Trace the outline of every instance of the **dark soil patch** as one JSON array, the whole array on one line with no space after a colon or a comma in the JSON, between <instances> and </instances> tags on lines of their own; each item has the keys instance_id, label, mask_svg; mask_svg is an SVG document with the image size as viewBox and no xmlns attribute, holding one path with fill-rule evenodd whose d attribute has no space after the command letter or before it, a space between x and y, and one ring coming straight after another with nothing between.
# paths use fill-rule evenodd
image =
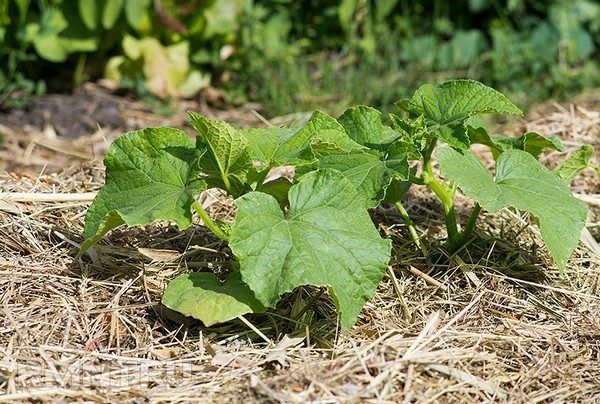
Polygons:
<instances>
[{"instance_id":1,"label":"dark soil patch","mask_svg":"<svg viewBox=\"0 0 600 404\"><path fill-rule=\"evenodd\" d=\"M42 132L49 124L53 127L59 137L76 138L96 132L99 127L111 130L125 127L125 122L121 110L122 101L117 97L109 94L94 87L81 87L72 94L48 94L35 99L25 109L14 109L0 112L0 121L5 125L15 128L30 126Z\"/></svg>"}]
</instances>

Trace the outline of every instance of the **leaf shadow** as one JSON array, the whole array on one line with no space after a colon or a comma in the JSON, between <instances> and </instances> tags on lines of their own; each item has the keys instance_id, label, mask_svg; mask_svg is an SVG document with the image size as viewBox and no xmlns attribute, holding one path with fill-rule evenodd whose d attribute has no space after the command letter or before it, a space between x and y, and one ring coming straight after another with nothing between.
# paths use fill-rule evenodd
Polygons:
<instances>
[{"instance_id":1,"label":"leaf shadow","mask_svg":"<svg viewBox=\"0 0 600 404\"><path fill-rule=\"evenodd\" d=\"M392 241L394 254L392 264L403 266L411 265L425 273L443 274L461 267L477 273L483 273L487 271L494 271L510 277L536 282L547 281L545 270L550 259L542 244L538 245L528 228L511 222L511 218L500 214L481 213L474 232L467 245L454 254L450 254L446 248L447 236L442 206L437 200L428 195L411 195L407 208L417 231L428 250L428 256L424 257L411 238L407 227L394 206L383 206L371 213L375 222ZM473 204L461 204L456 206L457 216L460 223L465 224L472 208Z\"/></svg>"}]
</instances>

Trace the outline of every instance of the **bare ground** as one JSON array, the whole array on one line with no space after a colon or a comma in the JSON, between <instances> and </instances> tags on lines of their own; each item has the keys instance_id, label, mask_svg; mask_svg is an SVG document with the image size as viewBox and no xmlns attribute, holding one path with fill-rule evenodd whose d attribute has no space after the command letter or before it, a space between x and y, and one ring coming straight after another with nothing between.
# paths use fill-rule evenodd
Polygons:
<instances>
[{"instance_id":1,"label":"bare ground","mask_svg":"<svg viewBox=\"0 0 600 404\"><path fill-rule=\"evenodd\" d=\"M591 210L587 232L562 276L552 264L537 231L527 218L509 210L480 218L478 237L466 250L451 258L440 251L433 263L427 263L413 247L403 223L393 209L380 209L372 213L382 232L394 241L394 259L375 297L366 306L356 326L347 336L338 336L332 303L315 288L299 289L283 300L277 311L210 328L162 309L158 301L167 282L180 272L210 268L219 271L231 257L226 247L198 226L182 232L165 223L143 229L114 230L88 258L76 260L87 203L78 201L26 202L0 201L0 401L185 402L194 401L335 402L343 401L398 402L598 402L600 398L600 249L597 242L600 228L600 181L587 172L574 183L574 193L587 195ZM0 156L6 173L0 176L0 192L46 193L84 193L97 190L103 183L103 169L97 158L120 131L100 128L90 136L73 140L57 134L52 124L26 128L0 127L5 137ZM560 135L571 152L584 143L594 144L600 157L600 116L596 99L578 106L547 104L532 112L518 127ZM432 196L414 188L406 202L420 232L435 251L443 237L443 219ZM217 217L231 216L231 204L214 193L203 195L203 202ZM245 124L261 124L260 116L250 109L236 119L234 111L218 116ZM144 111L125 119L127 129L149 124ZM552 167L563 155L554 152L545 156L545 163ZM178 114L165 123L181 126L184 115ZM468 215L469 201L461 201L461 219Z\"/></svg>"}]
</instances>

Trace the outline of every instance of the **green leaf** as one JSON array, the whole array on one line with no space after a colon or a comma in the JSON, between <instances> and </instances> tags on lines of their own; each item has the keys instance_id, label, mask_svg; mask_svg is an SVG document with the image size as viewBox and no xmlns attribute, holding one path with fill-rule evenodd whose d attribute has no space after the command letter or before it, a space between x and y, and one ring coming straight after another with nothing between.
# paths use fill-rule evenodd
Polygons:
<instances>
[{"instance_id":1,"label":"green leaf","mask_svg":"<svg viewBox=\"0 0 600 404\"><path fill-rule=\"evenodd\" d=\"M317 153L318 161L315 165L297 168L297 173L301 175L316 168L340 170L360 192L365 208L375 208L385 197L386 189L393 180L407 180L409 176L409 168L406 145L403 141L399 140L399 133L381 123L381 113L373 108L361 106L348 109L339 119L348 136L358 144L370 148L363 150L343 153L335 152L323 152Z\"/></svg>"},{"instance_id":2,"label":"green leaf","mask_svg":"<svg viewBox=\"0 0 600 404\"><path fill-rule=\"evenodd\" d=\"M380 201L384 198L386 190L392 180L407 180L409 173L409 166L405 153L398 156L381 157L371 153L361 152L363 153L341 154L325 154L319 156L318 167L324 169L331 169L339 171L356 187L360 194L364 207L369 208L373 208L379 205ZM298 169L299 174L304 173L302 169Z\"/></svg>"},{"instance_id":3,"label":"green leaf","mask_svg":"<svg viewBox=\"0 0 600 404\"><path fill-rule=\"evenodd\" d=\"M122 12L123 8L123 4L124 0L106 0L103 10L102 15L102 27L106 29L112 29L120 16Z\"/></svg>"},{"instance_id":4,"label":"green leaf","mask_svg":"<svg viewBox=\"0 0 600 404\"><path fill-rule=\"evenodd\" d=\"M504 151L513 149L522 150L530 154L535 158L538 159L540 155L543 151L548 149L560 151L564 150L562 143L557 136L552 136L547 138L535 132L528 132L518 137L507 137L497 136L493 137L493 140L502 147Z\"/></svg>"},{"instance_id":5,"label":"green leaf","mask_svg":"<svg viewBox=\"0 0 600 404\"><path fill-rule=\"evenodd\" d=\"M207 186L199 177L200 171L198 163L202 154L183 131L170 128L148 128L143 130L130 132L115 140L109 149L104 161L106 168L106 182L92 203L87 213L84 234L85 241L80 250L80 256L110 230L122 224L130 226L145 225L156 220L174 220L179 228L185 229L192 224L191 206L195 196Z\"/></svg>"},{"instance_id":6,"label":"green leaf","mask_svg":"<svg viewBox=\"0 0 600 404\"><path fill-rule=\"evenodd\" d=\"M391 242L381 238L364 207L357 191L342 174L329 170L311 172L289 190L290 209L286 212L282 211L277 201L272 196L258 192L249 193L236 200L237 214L231 228L230 246L239 261L243 280L254 291L256 298L266 306L273 307L283 293L290 292L297 286L306 285L324 286L328 288L341 317L342 330L347 331L355 322L364 304L373 294L387 267L391 250Z\"/></svg>"},{"instance_id":7,"label":"green leaf","mask_svg":"<svg viewBox=\"0 0 600 404\"><path fill-rule=\"evenodd\" d=\"M260 192L268 194L274 197L278 202L282 208L286 208L289 203L288 198L288 194L292 184L288 179L281 177L264 183L259 189Z\"/></svg>"},{"instance_id":8,"label":"green leaf","mask_svg":"<svg viewBox=\"0 0 600 404\"><path fill-rule=\"evenodd\" d=\"M238 271L230 274L223 284L211 273L191 273L178 276L168 284L161 301L168 308L200 320L207 326L229 321L243 314L263 312L265 308L260 302L255 299L251 290L242 281Z\"/></svg>"},{"instance_id":9,"label":"green leaf","mask_svg":"<svg viewBox=\"0 0 600 404\"><path fill-rule=\"evenodd\" d=\"M385 195L382 201L384 203L394 204L401 201L408 192L413 183L410 180L404 181L396 179L393 179L388 186L385 191ZM415 165L410 168L410 175L415 176L419 165Z\"/></svg>"},{"instance_id":10,"label":"green leaf","mask_svg":"<svg viewBox=\"0 0 600 404\"><path fill-rule=\"evenodd\" d=\"M422 115L414 119L401 118L393 114L390 114L393 129L399 133L400 139L395 142L395 147L402 150L409 160L418 160L422 158L422 151L426 148L433 135L427 132L425 121Z\"/></svg>"},{"instance_id":11,"label":"green leaf","mask_svg":"<svg viewBox=\"0 0 600 404\"><path fill-rule=\"evenodd\" d=\"M343 127L332 117L324 113L317 111L311 117L304 126L296 128L241 129L241 133L249 140L252 159L259 160L269 167L306 164L314 160L314 153L329 151L348 152L366 149L348 137Z\"/></svg>"},{"instance_id":12,"label":"green leaf","mask_svg":"<svg viewBox=\"0 0 600 404\"><path fill-rule=\"evenodd\" d=\"M468 132L471 143L483 144L489 147L493 155L496 160L502 152L513 149L522 150L530 154L537 159L544 150L548 149L560 151L564 150L562 143L558 137L554 136L547 138L535 132L528 132L518 137L490 136L484 128L474 128L468 125Z\"/></svg>"},{"instance_id":13,"label":"green leaf","mask_svg":"<svg viewBox=\"0 0 600 404\"><path fill-rule=\"evenodd\" d=\"M252 160L249 153L248 140L236 129L224 122L210 120L194 112L189 112L190 122L198 132L197 141L200 148L206 147L207 151L203 157L201 163L203 172L208 175L206 179L209 187L216 187L226 190L235 197L241 195L245 190L244 185L248 171L252 168Z\"/></svg>"},{"instance_id":14,"label":"green leaf","mask_svg":"<svg viewBox=\"0 0 600 404\"><path fill-rule=\"evenodd\" d=\"M206 25L203 31L203 39L209 39L217 35L226 36L237 31L238 25L238 18L240 15L244 4L244 0L228 0L226 1L215 1L209 2L202 7L204 8L203 12L206 19Z\"/></svg>"},{"instance_id":15,"label":"green leaf","mask_svg":"<svg viewBox=\"0 0 600 404\"><path fill-rule=\"evenodd\" d=\"M384 125L381 120L381 112L371 107L365 106L350 107L338 118L338 122L342 125L348 137L349 137L357 143L374 150L385 151L391 142L399 138L400 134L388 126Z\"/></svg>"},{"instance_id":16,"label":"green leaf","mask_svg":"<svg viewBox=\"0 0 600 404\"><path fill-rule=\"evenodd\" d=\"M466 150L469 146L469 139L466 132L465 120L473 115L490 113L499 114L513 114L522 115L522 111L499 92L476 81L470 80L452 80L436 86L429 84L422 85L413 95L412 100L404 100L397 103L398 107L405 110L413 117L424 116L431 131L439 136L443 141L456 148Z\"/></svg>"},{"instance_id":17,"label":"green leaf","mask_svg":"<svg viewBox=\"0 0 600 404\"><path fill-rule=\"evenodd\" d=\"M250 156L254 160L260 161L266 167L272 167L288 165L304 164L310 161L304 160L307 156L306 151L308 146L301 143L295 143L299 140L296 136L300 128L268 128L264 129L258 128L239 129L242 135L248 139Z\"/></svg>"},{"instance_id":18,"label":"green leaf","mask_svg":"<svg viewBox=\"0 0 600 404\"><path fill-rule=\"evenodd\" d=\"M151 23L150 19L148 15L148 11L151 6L152 0L127 0L125 3L125 12L126 18L130 26L139 31L143 31L147 29Z\"/></svg>"},{"instance_id":19,"label":"green leaf","mask_svg":"<svg viewBox=\"0 0 600 404\"><path fill-rule=\"evenodd\" d=\"M67 50L64 48L58 36L53 34L43 35L40 34L35 37L33 43L35 49L39 56L48 61L58 63L64 62L67 58L68 54Z\"/></svg>"},{"instance_id":20,"label":"green leaf","mask_svg":"<svg viewBox=\"0 0 600 404\"><path fill-rule=\"evenodd\" d=\"M477 200L484 209L495 212L505 207L511 206L530 213L538 219L542 237L560 269L564 270L567 260L576 247L582 230L585 224L588 210L585 204L572 196L571 192L562 179L542 165L529 153L519 150L510 150L501 154L497 161L495 181L485 167L473 152L469 151L460 152L450 148L444 148L438 151L438 161L443 175L457 182L464 194Z\"/></svg>"},{"instance_id":21,"label":"green leaf","mask_svg":"<svg viewBox=\"0 0 600 404\"><path fill-rule=\"evenodd\" d=\"M96 0L78 0L78 5L79 13L84 24L89 30L95 30L97 26L97 19L98 21Z\"/></svg>"},{"instance_id":22,"label":"green leaf","mask_svg":"<svg viewBox=\"0 0 600 404\"><path fill-rule=\"evenodd\" d=\"M561 163L555 168L555 172L564 180L568 183L572 182L575 177L582 171L589 168L595 169L599 176L600 174L600 167L591 163L590 160L594 153L594 147L587 145L582 146L582 147Z\"/></svg>"}]
</instances>

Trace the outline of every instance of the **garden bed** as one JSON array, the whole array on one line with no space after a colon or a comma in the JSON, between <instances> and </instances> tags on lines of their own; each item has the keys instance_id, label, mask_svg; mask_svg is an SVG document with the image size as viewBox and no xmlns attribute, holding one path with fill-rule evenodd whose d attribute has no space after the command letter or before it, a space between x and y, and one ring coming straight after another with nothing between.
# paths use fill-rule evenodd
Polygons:
<instances>
[{"instance_id":1,"label":"garden bed","mask_svg":"<svg viewBox=\"0 0 600 404\"><path fill-rule=\"evenodd\" d=\"M166 310L158 304L166 283L176 275L189 269L220 266L231 254L222 242L196 225L182 232L167 224L150 225L146 231L116 230L103 240L91 258L75 259L82 232L88 193L97 191L104 181L100 158L110 141L122 131L152 125L182 126L185 109L205 109L201 112L247 126L264 123L256 111L215 111L199 104L185 105L173 117L157 120L142 110L119 101L123 124L101 127L87 136L72 138L59 132L51 120L29 126L5 125L1 159L0 192L27 193L23 202L0 201L0 366L1 400L60 400L99 401L143 400L169 402L199 399L215 402L253 400L288 402L359 400L384 401L559 401L596 402L600 396L600 249L598 245L600 213L600 181L592 175L582 174L573 185L574 193L585 194L593 212L588 219L589 231L568 263L565 275L554 268L536 229L527 219L507 210L497 215L482 215L477 241L464 253L429 264L414 247L395 210L380 208L371 217L393 242L393 258L388 273L348 336L337 334L335 309L327 296L312 302L316 289L298 289L281 301L276 314L248 316L211 329ZM600 117L597 98L575 105L547 104L533 111L520 125L547 135L557 133L571 152L583 144L592 144L600 158ZM405 203L425 241L434 249L445 235L442 215L433 196L413 189ZM231 216L232 203L215 193L205 193L201 202L214 215L225 220ZM77 194L71 201L34 202L35 196L44 193ZM541 160L550 167L560 154L552 151ZM465 221L468 205L457 211Z\"/></svg>"}]
</instances>

